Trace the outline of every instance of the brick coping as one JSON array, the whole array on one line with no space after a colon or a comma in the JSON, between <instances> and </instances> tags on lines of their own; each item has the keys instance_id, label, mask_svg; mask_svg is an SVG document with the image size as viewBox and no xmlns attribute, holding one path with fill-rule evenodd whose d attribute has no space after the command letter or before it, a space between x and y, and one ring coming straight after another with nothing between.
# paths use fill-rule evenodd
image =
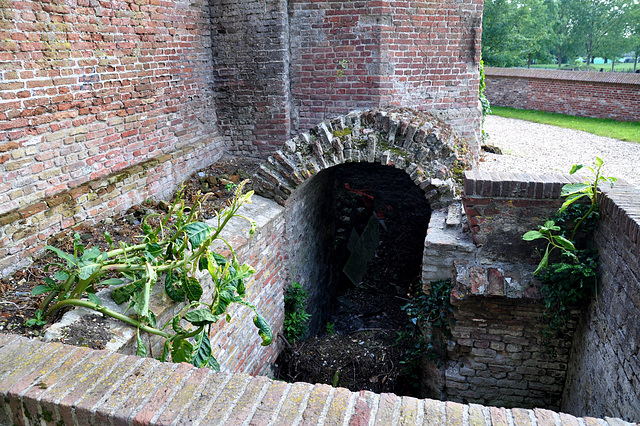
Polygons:
<instances>
[{"instance_id":1,"label":"brick coping","mask_svg":"<svg viewBox=\"0 0 640 426\"><path fill-rule=\"evenodd\" d=\"M484 72L487 77L513 77L570 81L598 83L606 83L640 85L640 74L634 73L599 72L538 69L508 68L485 67Z\"/></svg>"},{"instance_id":2,"label":"brick coping","mask_svg":"<svg viewBox=\"0 0 640 426\"><path fill-rule=\"evenodd\" d=\"M377 394L367 391L354 392L321 384L296 383L291 384L259 376L254 377L239 373L217 373L205 368L199 369L185 363L180 364L162 363L156 360L28 339L20 336L0 334L0 393L3 398L0 404L0 424L62 423L70 425L125 424L144 425L177 424L296 424L421 425L426 424L471 425L632 425L619 419L580 418L543 409L509 409L398 396L393 394Z\"/></svg>"}]
</instances>

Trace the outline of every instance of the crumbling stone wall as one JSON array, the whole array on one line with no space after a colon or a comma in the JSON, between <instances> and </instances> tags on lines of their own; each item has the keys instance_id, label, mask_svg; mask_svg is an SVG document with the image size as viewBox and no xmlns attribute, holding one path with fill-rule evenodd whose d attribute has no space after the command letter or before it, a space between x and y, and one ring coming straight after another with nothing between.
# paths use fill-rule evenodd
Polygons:
<instances>
[{"instance_id":1,"label":"crumbling stone wall","mask_svg":"<svg viewBox=\"0 0 640 426\"><path fill-rule=\"evenodd\" d=\"M217 133L212 82L212 60L208 4L202 0L187 2L177 0L166 4L153 1L29 1L3 0L0 4L0 269L3 275L26 263L30 256L39 252L47 238L78 223L110 216L150 197L165 197L194 170L208 165L221 155L222 139Z\"/></svg>"}]
</instances>

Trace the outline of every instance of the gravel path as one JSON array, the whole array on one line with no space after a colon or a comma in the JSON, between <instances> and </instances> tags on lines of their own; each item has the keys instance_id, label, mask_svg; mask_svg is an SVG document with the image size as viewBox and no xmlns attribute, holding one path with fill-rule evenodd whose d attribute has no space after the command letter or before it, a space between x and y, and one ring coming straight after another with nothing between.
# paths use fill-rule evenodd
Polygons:
<instances>
[{"instance_id":1,"label":"gravel path","mask_svg":"<svg viewBox=\"0 0 640 426\"><path fill-rule=\"evenodd\" d=\"M485 131L490 134L486 144L499 147L504 155L485 153L478 169L487 171L543 173L545 172L568 173L573 164L591 165L597 156L604 160L603 175L617 177L640 188L640 144L603 137L584 132L520 120L488 115L485 122Z\"/></svg>"}]
</instances>

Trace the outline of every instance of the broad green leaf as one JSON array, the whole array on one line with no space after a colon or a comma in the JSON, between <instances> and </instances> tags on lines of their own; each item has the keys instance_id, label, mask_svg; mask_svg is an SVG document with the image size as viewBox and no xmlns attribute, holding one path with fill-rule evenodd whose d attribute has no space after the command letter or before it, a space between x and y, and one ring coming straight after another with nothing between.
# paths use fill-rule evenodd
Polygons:
<instances>
[{"instance_id":1,"label":"broad green leaf","mask_svg":"<svg viewBox=\"0 0 640 426\"><path fill-rule=\"evenodd\" d=\"M601 167L603 164L603 160L601 158L597 157L596 156L595 163L594 163L597 167Z\"/></svg>"},{"instance_id":2,"label":"broad green leaf","mask_svg":"<svg viewBox=\"0 0 640 426\"><path fill-rule=\"evenodd\" d=\"M175 363L186 362L190 362L193 351L193 347L191 343L183 339L177 339L173 341L171 352L172 360Z\"/></svg>"},{"instance_id":3,"label":"broad green leaf","mask_svg":"<svg viewBox=\"0 0 640 426\"><path fill-rule=\"evenodd\" d=\"M199 301L203 293L203 290L198 280L192 277L187 277L183 282L183 286L186 292L187 298L191 301Z\"/></svg>"},{"instance_id":4,"label":"broad green leaf","mask_svg":"<svg viewBox=\"0 0 640 426\"><path fill-rule=\"evenodd\" d=\"M31 295L35 296L53 291L56 289L46 285L36 285L31 291Z\"/></svg>"},{"instance_id":5,"label":"broad green leaf","mask_svg":"<svg viewBox=\"0 0 640 426\"><path fill-rule=\"evenodd\" d=\"M588 195L589 194L585 194L579 193L577 194L573 194L569 195L562 205L558 212L559 213L561 213L565 210L572 204L578 200Z\"/></svg>"},{"instance_id":6,"label":"broad green leaf","mask_svg":"<svg viewBox=\"0 0 640 426\"><path fill-rule=\"evenodd\" d=\"M124 283L124 280L116 278L109 278L98 283L99 286L105 286L120 285Z\"/></svg>"},{"instance_id":7,"label":"broad green leaf","mask_svg":"<svg viewBox=\"0 0 640 426\"><path fill-rule=\"evenodd\" d=\"M574 165L573 165L570 171L570 174L574 174L575 173L579 170L585 166L581 164L576 164Z\"/></svg>"},{"instance_id":8,"label":"broad green leaf","mask_svg":"<svg viewBox=\"0 0 640 426\"><path fill-rule=\"evenodd\" d=\"M218 362L215 358L214 356L211 356L209 360L208 367L217 372L221 371L220 370L220 366Z\"/></svg>"},{"instance_id":9,"label":"broad green leaf","mask_svg":"<svg viewBox=\"0 0 640 426\"><path fill-rule=\"evenodd\" d=\"M207 334L205 329L203 328L200 333L196 336L195 341L195 350L191 358L191 362L194 366L199 368L208 366L211 356L211 345Z\"/></svg>"},{"instance_id":10,"label":"broad green leaf","mask_svg":"<svg viewBox=\"0 0 640 426\"><path fill-rule=\"evenodd\" d=\"M75 257L71 254L69 254L55 247L47 245L48 246L45 246L46 249L54 252L59 257L67 261L69 267L70 266L77 266L77 263Z\"/></svg>"},{"instance_id":11,"label":"broad green leaf","mask_svg":"<svg viewBox=\"0 0 640 426\"><path fill-rule=\"evenodd\" d=\"M58 271L54 274L54 278L59 281L63 282L67 280L69 278L69 274L67 272L63 271Z\"/></svg>"},{"instance_id":12,"label":"broad green leaf","mask_svg":"<svg viewBox=\"0 0 640 426\"><path fill-rule=\"evenodd\" d=\"M196 326L200 327L206 325L215 323L219 320L219 316L212 314L209 309L198 309L190 311L185 314L184 319Z\"/></svg>"},{"instance_id":13,"label":"broad green leaf","mask_svg":"<svg viewBox=\"0 0 640 426\"><path fill-rule=\"evenodd\" d=\"M235 269L230 278L232 280L242 280L252 275L256 272L254 268L248 264L242 264L244 265L240 265Z\"/></svg>"},{"instance_id":14,"label":"broad green leaf","mask_svg":"<svg viewBox=\"0 0 640 426\"><path fill-rule=\"evenodd\" d=\"M557 244L561 246L567 250L575 250L575 247L573 243L569 240L561 236L553 236L554 240Z\"/></svg>"},{"instance_id":15,"label":"broad green leaf","mask_svg":"<svg viewBox=\"0 0 640 426\"><path fill-rule=\"evenodd\" d=\"M99 297L98 297L93 293L87 293L88 299L93 303L94 303L99 306L102 306L102 302Z\"/></svg>"},{"instance_id":16,"label":"broad green leaf","mask_svg":"<svg viewBox=\"0 0 640 426\"><path fill-rule=\"evenodd\" d=\"M225 257L217 253L213 252L212 253L213 258L217 264L222 265L224 266L228 261Z\"/></svg>"},{"instance_id":17,"label":"broad green leaf","mask_svg":"<svg viewBox=\"0 0 640 426\"><path fill-rule=\"evenodd\" d=\"M182 288L183 286L178 287L175 285L180 283L179 278L176 274L180 274L180 270L171 270L166 273L165 280L165 291L169 297L173 300L177 302L184 302L186 294L184 289Z\"/></svg>"},{"instance_id":18,"label":"broad green leaf","mask_svg":"<svg viewBox=\"0 0 640 426\"><path fill-rule=\"evenodd\" d=\"M216 230L205 223L201 222L195 222L187 224L183 229L186 232L192 247L194 249L200 246L200 245Z\"/></svg>"},{"instance_id":19,"label":"broad green leaf","mask_svg":"<svg viewBox=\"0 0 640 426\"><path fill-rule=\"evenodd\" d=\"M256 313L256 315L253 320L254 324L258 329L258 333L262 340L262 346L267 346L272 342L273 338L273 334L271 329L269 325L266 321L260 314Z\"/></svg>"},{"instance_id":20,"label":"broad green leaf","mask_svg":"<svg viewBox=\"0 0 640 426\"><path fill-rule=\"evenodd\" d=\"M161 255L163 251L163 247L156 243L147 243L145 249L145 251L149 253L152 257L152 258L156 258L157 256Z\"/></svg>"},{"instance_id":21,"label":"broad green leaf","mask_svg":"<svg viewBox=\"0 0 640 426\"><path fill-rule=\"evenodd\" d=\"M572 194L579 193L587 193L591 191L587 191L591 188L591 185L584 183L574 183L570 184L563 185L561 192L561 196L565 197Z\"/></svg>"},{"instance_id":22,"label":"broad green leaf","mask_svg":"<svg viewBox=\"0 0 640 426\"><path fill-rule=\"evenodd\" d=\"M80 280L85 280L91 277L91 275L99 269L101 265L97 263L92 262L86 263L82 261L79 266L80 271L79 276Z\"/></svg>"},{"instance_id":23,"label":"broad green leaf","mask_svg":"<svg viewBox=\"0 0 640 426\"><path fill-rule=\"evenodd\" d=\"M95 246L94 246L84 252L81 258L82 260L87 261L92 261L98 258L102 253L99 247Z\"/></svg>"},{"instance_id":24,"label":"broad green leaf","mask_svg":"<svg viewBox=\"0 0 640 426\"><path fill-rule=\"evenodd\" d=\"M45 279L44 277L44 282L49 286L53 288L57 287L56 286L56 282L52 279L47 277Z\"/></svg>"},{"instance_id":25,"label":"broad green leaf","mask_svg":"<svg viewBox=\"0 0 640 426\"><path fill-rule=\"evenodd\" d=\"M116 304L121 304L129 300L134 293L136 289L134 282L124 286L116 288L117 289L112 290L111 294L112 298Z\"/></svg>"},{"instance_id":26,"label":"broad green leaf","mask_svg":"<svg viewBox=\"0 0 640 426\"><path fill-rule=\"evenodd\" d=\"M137 328L136 335L137 347L136 351L136 355L142 357L147 357L148 352L145 344L140 336L139 328L138 330Z\"/></svg>"},{"instance_id":27,"label":"broad green leaf","mask_svg":"<svg viewBox=\"0 0 640 426\"><path fill-rule=\"evenodd\" d=\"M534 230L526 232L523 236L522 239L526 241L532 241L537 239L544 238L544 235L538 231L532 231Z\"/></svg>"},{"instance_id":28,"label":"broad green leaf","mask_svg":"<svg viewBox=\"0 0 640 426\"><path fill-rule=\"evenodd\" d=\"M136 294L134 307L136 314L140 317L144 318L148 318L149 305L149 301L151 289L157 280L157 274L155 270L148 262L146 263L147 279L144 281L142 290Z\"/></svg>"}]
</instances>

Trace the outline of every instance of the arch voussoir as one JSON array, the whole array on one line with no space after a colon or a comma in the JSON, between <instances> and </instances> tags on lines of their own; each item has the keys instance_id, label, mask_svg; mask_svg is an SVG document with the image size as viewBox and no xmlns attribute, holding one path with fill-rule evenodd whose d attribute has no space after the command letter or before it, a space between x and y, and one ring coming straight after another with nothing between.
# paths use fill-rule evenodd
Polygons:
<instances>
[{"instance_id":1,"label":"arch voussoir","mask_svg":"<svg viewBox=\"0 0 640 426\"><path fill-rule=\"evenodd\" d=\"M389 111L377 110L356 111L321 123L312 129L289 140L264 163L254 177L254 186L261 195L274 199L284 205L289 196L308 179L323 170L341 164L353 162L378 163L404 170L416 185L421 187L433 208L443 204L461 192L461 179L463 171L471 165L472 158L469 152L467 143L449 126L431 114L407 109L394 109Z\"/></svg>"}]
</instances>

